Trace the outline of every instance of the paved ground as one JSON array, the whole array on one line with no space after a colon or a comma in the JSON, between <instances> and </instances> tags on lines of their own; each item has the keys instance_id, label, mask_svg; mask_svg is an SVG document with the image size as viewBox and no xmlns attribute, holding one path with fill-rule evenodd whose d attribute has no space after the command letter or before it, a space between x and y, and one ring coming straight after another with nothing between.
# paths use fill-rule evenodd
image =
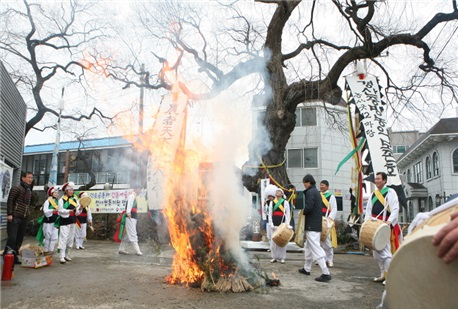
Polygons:
<instances>
[{"instance_id":1,"label":"paved ground","mask_svg":"<svg viewBox=\"0 0 458 309\"><path fill-rule=\"evenodd\" d=\"M314 266L311 277L296 272L303 265L302 254L297 252L288 252L286 264L270 263L270 252L249 250L249 257L260 262L261 268L269 274L274 272L281 281L281 287L264 287L248 293L229 293L203 292L199 289L166 284L164 277L169 274L174 250L167 245L159 249L151 243L140 243L144 256L127 255L118 255L118 244L111 241L90 241L86 244L86 250L72 250L73 261L63 265L59 264L58 258L54 256L54 264L43 268L33 269L16 266L13 281L1 281L1 308L60 308L231 308L345 308L375 308L380 302L383 289L383 285L372 282L373 277L379 273L375 260L369 255L337 254L335 258L335 266L332 270L333 280L327 284L314 281L314 277L321 275L318 266ZM31 237L23 243L36 244Z\"/></svg>"}]
</instances>

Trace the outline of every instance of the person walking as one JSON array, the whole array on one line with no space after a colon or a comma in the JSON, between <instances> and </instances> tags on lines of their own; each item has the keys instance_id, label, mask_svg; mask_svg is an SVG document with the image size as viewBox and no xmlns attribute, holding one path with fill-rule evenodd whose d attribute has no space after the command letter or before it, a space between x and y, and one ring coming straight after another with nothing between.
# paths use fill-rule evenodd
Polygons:
<instances>
[{"instance_id":1,"label":"person walking","mask_svg":"<svg viewBox=\"0 0 458 309\"><path fill-rule=\"evenodd\" d=\"M270 202L268 221L269 227L271 229L272 233L277 230L281 223L286 223L287 227L293 229L289 224L290 220L290 207L283 190L280 188L276 188L275 192L275 196L274 200ZM271 256L272 258L270 262L273 263L279 260L283 264L285 263L286 255L286 246L282 247L278 246L272 238L270 239ZM268 194L271 195L271 193Z\"/></svg>"},{"instance_id":2,"label":"person walking","mask_svg":"<svg viewBox=\"0 0 458 309\"><path fill-rule=\"evenodd\" d=\"M138 239L136 227L137 225L137 196L141 193L141 189L140 185L134 185L134 191L129 195L124 216L125 224L124 228L125 232L124 235L119 235L120 238L122 238L118 253L121 254L129 254L126 250L127 243L131 243L137 255L141 256L143 254L140 250L138 243Z\"/></svg>"},{"instance_id":3,"label":"person walking","mask_svg":"<svg viewBox=\"0 0 458 309\"><path fill-rule=\"evenodd\" d=\"M373 252L373 256L377 261L381 272L380 277L373 278L375 282L382 282L385 286L386 272L387 272L392 259L392 255L399 246L399 237L402 232L398 223L399 205L398 197L395 190L386 186L387 180L387 174L383 172L379 172L376 174L375 181L376 189L371 196L367 203L364 221L373 220L383 220L391 229L391 239L383 249L379 251L374 249Z\"/></svg>"},{"instance_id":4,"label":"person walking","mask_svg":"<svg viewBox=\"0 0 458 309\"><path fill-rule=\"evenodd\" d=\"M60 263L64 264L67 262L72 260L69 255L69 251L73 246L74 242L76 222L76 217L82 212L82 208L79 204L75 195L74 194L74 186L75 186L73 182L66 182L62 187L64 194L60 200L59 198L58 209L58 213L60 217L58 222L59 226L59 230L58 247L60 255Z\"/></svg>"},{"instance_id":5,"label":"person walking","mask_svg":"<svg viewBox=\"0 0 458 309\"><path fill-rule=\"evenodd\" d=\"M21 172L21 180L20 184L12 188L9 193L7 201L7 240L4 252L8 252L8 248L13 251L15 264L21 264L18 257L18 251L22 244L25 234L26 227L29 220L30 207L36 203L36 199L32 192L33 174L30 172Z\"/></svg>"},{"instance_id":6,"label":"person walking","mask_svg":"<svg viewBox=\"0 0 458 309\"><path fill-rule=\"evenodd\" d=\"M43 207L44 218L43 219L43 234L44 238L43 245L44 255L52 255L54 251L58 238L58 228L55 227L55 222L58 216L58 203L59 187L55 186L51 187L47 190L48 199L44 202Z\"/></svg>"},{"instance_id":7,"label":"person walking","mask_svg":"<svg viewBox=\"0 0 458 309\"><path fill-rule=\"evenodd\" d=\"M80 214L76 217L79 222L80 226L75 228L75 246L77 250L85 250L85 246L84 248L83 244L87 234L87 229L88 225L92 227L92 216L89 205L88 205L84 207L82 205L82 210ZM79 200L83 198L89 198L89 194L86 192L80 192L78 196ZM82 200L80 204L84 203L82 202Z\"/></svg>"},{"instance_id":8,"label":"person walking","mask_svg":"<svg viewBox=\"0 0 458 309\"><path fill-rule=\"evenodd\" d=\"M304 266L298 270L300 274L310 275L313 261L317 262L321 270L322 274L320 277L316 277L315 280L321 282L326 282L331 281L332 277L326 264L325 258L326 254L322 247L320 245L320 237L322 229L322 201L320 193L316 187L316 183L314 177L308 174L304 176L303 181L305 189L304 193L305 201L304 210L303 212L305 216L305 228L306 240L304 246L304 260L305 258Z\"/></svg>"},{"instance_id":9,"label":"person walking","mask_svg":"<svg viewBox=\"0 0 458 309\"><path fill-rule=\"evenodd\" d=\"M333 265L334 250L337 246L337 236L335 228L335 217L337 213L337 202L335 196L329 192L329 182L326 180L322 180L320 183L320 192L323 204L322 211L322 215L330 231L325 240L326 241L320 241L321 246L326 254L326 263L329 268L333 268L334 264Z\"/></svg>"}]
</instances>

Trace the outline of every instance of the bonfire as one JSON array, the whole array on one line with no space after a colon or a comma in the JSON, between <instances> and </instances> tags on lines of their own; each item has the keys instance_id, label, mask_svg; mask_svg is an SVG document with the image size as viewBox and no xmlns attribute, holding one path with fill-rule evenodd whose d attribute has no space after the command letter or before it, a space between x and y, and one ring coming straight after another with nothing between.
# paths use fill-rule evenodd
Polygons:
<instances>
[{"instance_id":1,"label":"bonfire","mask_svg":"<svg viewBox=\"0 0 458 309\"><path fill-rule=\"evenodd\" d=\"M240 186L234 172L234 167L224 162L220 155L217 156L219 164L213 164L216 160L212 160L204 149L185 150L187 107L187 98L179 92L179 87L173 87L169 105L163 103L162 111L159 111L153 128L142 135L140 139L133 142L139 151L148 151L150 155L147 172L149 198L161 201L163 212L167 221L171 244L175 250L171 274L165 279L172 284L183 284L194 287L199 287L204 291L240 292L249 291L264 284L263 278L250 261L239 245L238 232L248 218L244 214L249 207L245 200L235 199ZM226 182L218 187L216 185L218 179Z\"/></svg>"}]
</instances>

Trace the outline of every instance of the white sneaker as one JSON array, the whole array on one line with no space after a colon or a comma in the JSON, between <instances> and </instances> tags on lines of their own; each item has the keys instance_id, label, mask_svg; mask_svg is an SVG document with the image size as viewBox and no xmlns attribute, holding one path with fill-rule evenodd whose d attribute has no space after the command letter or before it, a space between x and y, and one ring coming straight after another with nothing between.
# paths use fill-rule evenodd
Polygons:
<instances>
[{"instance_id":1,"label":"white sneaker","mask_svg":"<svg viewBox=\"0 0 458 309\"><path fill-rule=\"evenodd\" d=\"M385 279L382 283L382 285L384 285L385 287L386 283L386 281Z\"/></svg>"},{"instance_id":2,"label":"white sneaker","mask_svg":"<svg viewBox=\"0 0 458 309\"><path fill-rule=\"evenodd\" d=\"M63 258L67 261L71 261L72 259L71 258L67 256L68 257Z\"/></svg>"},{"instance_id":3,"label":"white sneaker","mask_svg":"<svg viewBox=\"0 0 458 309\"><path fill-rule=\"evenodd\" d=\"M278 261L276 259L272 259L271 258L270 263L274 263Z\"/></svg>"},{"instance_id":4,"label":"white sneaker","mask_svg":"<svg viewBox=\"0 0 458 309\"><path fill-rule=\"evenodd\" d=\"M328 268L333 268L334 265L333 262L328 262L326 263Z\"/></svg>"},{"instance_id":5,"label":"white sneaker","mask_svg":"<svg viewBox=\"0 0 458 309\"><path fill-rule=\"evenodd\" d=\"M285 260L283 259L281 259L280 263L283 264L285 264Z\"/></svg>"},{"instance_id":6,"label":"white sneaker","mask_svg":"<svg viewBox=\"0 0 458 309\"><path fill-rule=\"evenodd\" d=\"M64 259L60 259L60 263L63 264L67 263L66 262L66 260Z\"/></svg>"},{"instance_id":7,"label":"white sneaker","mask_svg":"<svg viewBox=\"0 0 458 309\"><path fill-rule=\"evenodd\" d=\"M136 252L137 257L138 256L142 256L144 254L141 252Z\"/></svg>"}]
</instances>

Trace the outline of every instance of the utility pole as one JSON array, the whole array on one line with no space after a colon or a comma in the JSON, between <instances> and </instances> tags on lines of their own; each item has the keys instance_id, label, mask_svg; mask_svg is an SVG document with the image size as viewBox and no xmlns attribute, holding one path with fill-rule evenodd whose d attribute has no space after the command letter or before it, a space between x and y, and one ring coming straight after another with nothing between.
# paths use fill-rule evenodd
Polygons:
<instances>
[{"instance_id":1,"label":"utility pole","mask_svg":"<svg viewBox=\"0 0 458 309\"><path fill-rule=\"evenodd\" d=\"M60 101L59 102L59 115L57 125L56 134L56 138L50 169L50 173L48 183L48 187L52 187L56 185L57 184L58 162L58 158L60 139L60 129L61 115L64 108L64 98L63 100L64 92L64 88L62 88L61 97Z\"/></svg>"}]
</instances>

